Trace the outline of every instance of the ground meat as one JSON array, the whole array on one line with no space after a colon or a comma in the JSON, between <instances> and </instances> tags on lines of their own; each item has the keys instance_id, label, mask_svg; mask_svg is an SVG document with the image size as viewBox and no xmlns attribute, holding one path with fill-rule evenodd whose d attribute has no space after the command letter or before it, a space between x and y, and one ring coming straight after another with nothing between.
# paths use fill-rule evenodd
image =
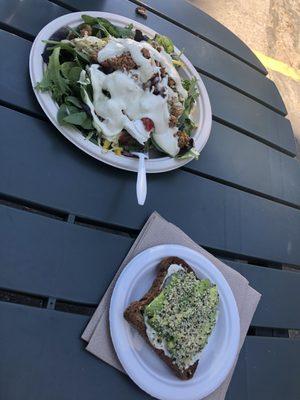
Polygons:
<instances>
[{"instance_id":1,"label":"ground meat","mask_svg":"<svg viewBox=\"0 0 300 400\"><path fill-rule=\"evenodd\" d=\"M169 125L171 128L176 126L178 121L178 118L176 116L170 115L169 121Z\"/></svg>"},{"instance_id":2,"label":"ground meat","mask_svg":"<svg viewBox=\"0 0 300 400\"><path fill-rule=\"evenodd\" d=\"M164 78L167 74L166 69L163 67L161 67L160 70L161 77Z\"/></svg>"},{"instance_id":3,"label":"ground meat","mask_svg":"<svg viewBox=\"0 0 300 400\"><path fill-rule=\"evenodd\" d=\"M97 63L98 61L98 53L99 52L95 51L91 53L90 57L93 62Z\"/></svg>"},{"instance_id":4,"label":"ground meat","mask_svg":"<svg viewBox=\"0 0 300 400\"><path fill-rule=\"evenodd\" d=\"M149 59L150 57L150 51L146 48L142 48L141 51L143 55L146 59Z\"/></svg>"},{"instance_id":5,"label":"ground meat","mask_svg":"<svg viewBox=\"0 0 300 400\"><path fill-rule=\"evenodd\" d=\"M168 77L168 86L170 86L173 90L176 86L176 83L174 79L170 77Z\"/></svg>"},{"instance_id":6,"label":"ground meat","mask_svg":"<svg viewBox=\"0 0 300 400\"><path fill-rule=\"evenodd\" d=\"M179 118L183 111L183 106L180 102L176 101L176 99L172 98L169 105L170 115L169 121L169 125L170 127L174 127L176 126L178 122L178 118Z\"/></svg>"},{"instance_id":7,"label":"ground meat","mask_svg":"<svg viewBox=\"0 0 300 400\"><path fill-rule=\"evenodd\" d=\"M186 133L182 131L178 131L177 136L178 134L178 145L181 149L184 148L188 148L190 143L190 139L191 139Z\"/></svg>"},{"instance_id":8,"label":"ground meat","mask_svg":"<svg viewBox=\"0 0 300 400\"><path fill-rule=\"evenodd\" d=\"M152 47L153 47L159 52L163 51L162 50L162 48L157 42L153 41L151 43Z\"/></svg>"},{"instance_id":9,"label":"ground meat","mask_svg":"<svg viewBox=\"0 0 300 400\"><path fill-rule=\"evenodd\" d=\"M179 117L182 113L183 111L183 107L181 103L179 102L172 104L170 114L176 117Z\"/></svg>"},{"instance_id":10,"label":"ground meat","mask_svg":"<svg viewBox=\"0 0 300 400\"><path fill-rule=\"evenodd\" d=\"M147 19L146 8L141 6L137 6L135 10L136 14L140 15L144 18Z\"/></svg>"},{"instance_id":11,"label":"ground meat","mask_svg":"<svg viewBox=\"0 0 300 400\"><path fill-rule=\"evenodd\" d=\"M127 52L119 56L108 59L100 63L101 66L105 69L111 69L112 71L119 70L127 70L127 71L138 68L137 67L137 65L132 58L129 52Z\"/></svg>"},{"instance_id":12,"label":"ground meat","mask_svg":"<svg viewBox=\"0 0 300 400\"><path fill-rule=\"evenodd\" d=\"M84 37L85 36L91 36L92 34L92 27L90 25L86 24L82 24L80 27L80 36Z\"/></svg>"}]
</instances>

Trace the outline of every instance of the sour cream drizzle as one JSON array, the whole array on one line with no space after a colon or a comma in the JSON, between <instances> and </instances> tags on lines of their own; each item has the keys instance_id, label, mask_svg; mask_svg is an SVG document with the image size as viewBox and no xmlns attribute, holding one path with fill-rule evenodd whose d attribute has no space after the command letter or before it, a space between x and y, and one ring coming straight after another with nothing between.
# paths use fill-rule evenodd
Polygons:
<instances>
[{"instance_id":1,"label":"sour cream drizzle","mask_svg":"<svg viewBox=\"0 0 300 400\"><path fill-rule=\"evenodd\" d=\"M159 67L156 66L155 61L157 61L165 68L167 73L175 82L178 93L183 97L183 99L187 97L187 93L182 84L179 74L173 64L171 56L163 50L159 52L147 42L138 42L130 38L123 39L111 38L106 46L98 52L98 62L100 63L110 58L122 55L127 52L129 52L132 58L138 66L138 70L141 82L146 83L155 73L159 72ZM144 47L150 52L150 58L148 59L144 57L141 51Z\"/></svg>"},{"instance_id":2,"label":"sour cream drizzle","mask_svg":"<svg viewBox=\"0 0 300 400\"><path fill-rule=\"evenodd\" d=\"M144 117L150 118L154 122L155 130L153 137L157 144L170 155L175 156L179 150L176 134L178 128L169 128L169 112L167 102L167 98L155 95L148 90L143 90L132 77L124 72L116 71L108 75L106 75L98 69L98 65L95 64L90 67L90 73L94 97L93 103L96 113L104 119L100 124L102 130L105 137L112 141L116 140L121 131L125 128L129 121L139 120ZM150 136L147 135L138 141L145 143ZM110 94L110 98L103 93L103 90L107 90Z\"/></svg>"},{"instance_id":3,"label":"sour cream drizzle","mask_svg":"<svg viewBox=\"0 0 300 400\"><path fill-rule=\"evenodd\" d=\"M89 73L93 89L93 104L96 114L104 119L96 122L106 139L116 141L121 131L132 121L149 118L153 121L155 127L153 138L156 144L171 156L177 155L179 151L177 134L177 128L169 128L169 122L170 115L167 100L174 93L171 88L167 86L167 78L164 78L163 83L167 88L167 96L154 95L149 89L144 90L141 84L148 81L155 73L160 73L160 68L155 64L156 60L164 67L168 75L175 81L176 89L183 100L188 96L182 85L180 77L172 63L171 57L164 51L159 52L146 42L137 42L131 39L119 39L111 38L107 45L98 52L98 62L101 63L107 59L121 55L126 52L130 53L138 68L133 73L119 70L107 75L98 69L98 63L90 66ZM149 136L144 132L136 138L142 145L146 142ZM145 58L141 51L144 47L149 50L150 58ZM103 90L110 92L110 98L104 94Z\"/></svg>"}]
</instances>

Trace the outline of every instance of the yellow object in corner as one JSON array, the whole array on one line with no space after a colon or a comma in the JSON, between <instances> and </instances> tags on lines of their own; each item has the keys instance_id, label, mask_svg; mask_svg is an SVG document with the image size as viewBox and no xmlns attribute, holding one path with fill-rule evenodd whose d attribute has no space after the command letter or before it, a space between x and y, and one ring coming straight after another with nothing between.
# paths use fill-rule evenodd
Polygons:
<instances>
[{"instance_id":1,"label":"yellow object in corner","mask_svg":"<svg viewBox=\"0 0 300 400\"><path fill-rule=\"evenodd\" d=\"M296 81L300 81L300 70L292 67L285 63L267 56L262 53L258 51L254 51L254 53L261 62L266 68L280 73Z\"/></svg>"},{"instance_id":2,"label":"yellow object in corner","mask_svg":"<svg viewBox=\"0 0 300 400\"><path fill-rule=\"evenodd\" d=\"M103 145L103 149L108 150L111 144L111 142L109 140L105 139Z\"/></svg>"}]
</instances>

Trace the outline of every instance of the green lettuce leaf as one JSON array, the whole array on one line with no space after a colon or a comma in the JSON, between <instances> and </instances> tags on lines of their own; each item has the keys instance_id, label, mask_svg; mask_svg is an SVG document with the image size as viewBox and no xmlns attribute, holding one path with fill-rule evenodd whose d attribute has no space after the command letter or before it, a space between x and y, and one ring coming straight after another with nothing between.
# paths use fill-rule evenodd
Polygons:
<instances>
[{"instance_id":1,"label":"green lettuce leaf","mask_svg":"<svg viewBox=\"0 0 300 400\"><path fill-rule=\"evenodd\" d=\"M194 122L191 118L190 115L195 102L199 95L199 92L197 86L197 79L195 78L190 79L192 80L186 79L183 80L183 87L187 90L188 94L188 95L184 102L184 110L182 114L179 119L179 128L183 131L190 135L196 126Z\"/></svg>"},{"instance_id":2,"label":"green lettuce leaf","mask_svg":"<svg viewBox=\"0 0 300 400\"><path fill-rule=\"evenodd\" d=\"M193 147L184 154L177 157L177 158L181 160L191 158L195 158L197 160L199 157L199 152Z\"/></svg>"},{"instance_id":3,"label":"green lettuce leaf","mask_svg":"<svg viewBox=\"0 0 300 400\"><path fill-rule=\"evenodd\" d=\"M154 38L155 42L162 46L167 53L170 54L174 52L174 46L172 40L166 36L162 35L160 35L156 34Z\"/></svg>"},{"instance_id":4,"label":"green lettuce leaf","mask_svg":"<svg viewBox=\"0 0 300 400\"><path fill-rule=\"evenodd\" d=\"M131 24L125 27L120 27L113 24L109 21L103 18L96 17L92 17L88 15L82 15L81 17L84 22L94 28L99 29L99 31L103 32L105 36L112 36L118 38L133 38L134 34L133 25Z\"/></svg>"},{"instance_id":5,"label":"green lettuce leaf","mask_svg":"<svg viewBox=\"0 0 300 400\"><path fill-rule=\"evenodd\" d=\"M69 81L63 75L61 69L61 65L59 59L60 51L60 47L56 47L49 58L49 62L46 70L43 77L42 81L36 85L36 89L42 91L42 92L49 91L51 92L53 100L61 104L64 96L70 94Z\"/></svg>"},{"instance_id":6,"label":"green lettuce leaf","mask_svg":"<svg viewBox=\"0 0 300 400\"><path fill-rule=\"evenodd\" d=\"M72 114L71 114L63 118L63 121L70 124L82 126L82 124L86 121L87 117L87 114L84 112L77 112Z\"/></svg>"}]
</instances>

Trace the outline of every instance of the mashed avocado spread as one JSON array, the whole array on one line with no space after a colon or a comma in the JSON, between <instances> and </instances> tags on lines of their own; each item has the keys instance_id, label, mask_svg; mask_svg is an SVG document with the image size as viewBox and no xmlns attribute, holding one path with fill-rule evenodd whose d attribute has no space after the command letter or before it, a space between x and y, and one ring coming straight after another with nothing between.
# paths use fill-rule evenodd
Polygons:
<instances>
[{"instance_id":1,"label":"mashed avocado spread","mask_svg":"<svg viewBox=\"0 0 300 400\"><path fill-rule=\"evenodd\" d=\"M208 279L198 280L193 272L186 272L182 267L177 272L173 273L170 278L166 280L163 288L159 295L145 308L144 317L147 330L147 334L152 344L157 348L163 349L166 355L170 356L175 364L182 370L186 369L191 365L199 358L199 354L206 344L209 336L216 323L217 307L219 299L217 288Z\"/></svg>"}]
</instances>

